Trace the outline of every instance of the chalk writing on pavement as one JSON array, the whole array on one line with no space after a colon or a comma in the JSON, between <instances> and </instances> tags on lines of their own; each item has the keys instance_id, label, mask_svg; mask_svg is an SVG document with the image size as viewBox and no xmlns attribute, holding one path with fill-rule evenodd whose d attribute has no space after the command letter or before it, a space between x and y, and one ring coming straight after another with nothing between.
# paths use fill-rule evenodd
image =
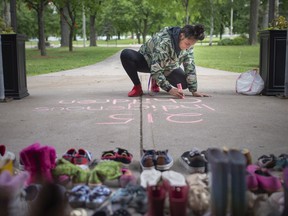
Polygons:
<instances>
[{"instance_id":1,"label":"chalk writing on pavement","mask_svg":"<svg viewBox=\"0 0 288 216\"><path fill-rule=\"evenodd\" d=\"M56 112L66 112L70 113L87 112L99 113L99 121L95 122L96 124L111 125L128 124L132 122L135 118L139 118L139 111L141 107L142 109L143 120L145 120L151 124L155 122L155 117L159 118L160 117L164 118L168 123L189 124L199 123L203 121L204 115L208 112L213 112L216 110L208 105L203 103L201 99L197 98L185 98L185 100L151 98L142 98L142 102L138 99L117 99L73 100L59 100L55 106L45 106L37 107L32 110L39 113Z\"/></svg>"}]
</instances>

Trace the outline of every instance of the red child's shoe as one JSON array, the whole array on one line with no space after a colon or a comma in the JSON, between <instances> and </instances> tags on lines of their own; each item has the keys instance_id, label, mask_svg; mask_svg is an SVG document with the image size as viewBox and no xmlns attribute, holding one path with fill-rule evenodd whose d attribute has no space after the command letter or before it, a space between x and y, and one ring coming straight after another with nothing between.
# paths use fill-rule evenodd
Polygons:
<instances>
[{"instance_id":1,"label":"red child's shoe","mask_svg":"<svg viewBox=\"0 0 288 216\"><path fill-rule=\"evenodd\" d=\"M129 97L137 97L142 95L143 93L141 84L137 85L136 84L128 94Z\"/></svg>"},{"instance_id":2,"label":"red child's shoe","mask_svg":"<svg viewBox=\"0 0 288 216\"><path fill-rule=\"evenodd\" d=\"M153 79L151 79L151 91L155 93L156 93L160 92L160 88L157 84L157 82Z\"/></svg>"}]
</instances>

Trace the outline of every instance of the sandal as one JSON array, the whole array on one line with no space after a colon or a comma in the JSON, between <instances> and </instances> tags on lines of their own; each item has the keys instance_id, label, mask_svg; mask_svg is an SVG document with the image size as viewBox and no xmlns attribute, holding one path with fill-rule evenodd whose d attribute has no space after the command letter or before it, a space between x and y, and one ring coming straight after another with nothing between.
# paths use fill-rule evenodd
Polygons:
<instances>
[{"instance_id":1,"label":"sandal","mask_svg":"<svg viewBox=\"0 0 288 216\"><path fill-rule=\"evenodd\" d=\"M108 151L105 151L102 153L101 160L111 160L115 161L116 160L116 156L114 151L112 150Z\"/></svg>"}]
</instances>

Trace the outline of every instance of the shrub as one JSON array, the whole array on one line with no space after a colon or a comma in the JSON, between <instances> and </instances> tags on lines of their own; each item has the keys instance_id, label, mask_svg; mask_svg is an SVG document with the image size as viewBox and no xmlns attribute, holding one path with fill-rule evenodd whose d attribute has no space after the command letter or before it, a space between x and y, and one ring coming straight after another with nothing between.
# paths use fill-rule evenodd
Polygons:
<instances>
[{"instance_id":1,"label":"shrub","mask_svg":"<svg viewBox=\"0 0 288 216\"><path fill-rule=\"evenodd\" d=\"M226 38L221 40L218 42L218 45L225 46L232 45L232 40L230 38Z\"/></svg>"},{"instance_id":2,"label":"shrub","mask_svg":"<svg viewBox=\"0 0 288 216\"><path fill-rule=\"evenodd\" d=\"M223 39L218 42L218 45L223 46L238 45L247 45L248 43L248 38L244 35L240 35L242 36L239 36L233 39L227 38Z\"/></svg>"},{"instance_id":3,"label":"shrub","mask_svg":"<svg viewBox=\"0 0 288 216\"><path fill-rule=\"evenodd\" d=\"M240 36L233 39L233 44L231 45L247 45L248 43L248 39L245 37Z\"/></svg>"}]
</instances>

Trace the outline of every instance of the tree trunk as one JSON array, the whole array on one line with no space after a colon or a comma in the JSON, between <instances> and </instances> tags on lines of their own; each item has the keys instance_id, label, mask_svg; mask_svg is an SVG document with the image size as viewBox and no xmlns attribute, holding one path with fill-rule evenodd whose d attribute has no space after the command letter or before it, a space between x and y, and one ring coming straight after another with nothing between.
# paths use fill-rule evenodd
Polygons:
<instances>
[{"instance_id":1,"label":"tree trunk","mask_svg":"<svg viewBox=\"0 0 288 216\"><path fill-rule=\"evenodd\" d=\"M90 46L97 46L97 37L96 33L95 24L96 16L94 15L90 15Z\"/></svg>"},{"instance_id":2,"label":"tree trunk","mask_svg":"<svg viewBox=\"0 0 288 216\"><path fill-rule=\"evenodd\" d=\"M275 17L275 0L269 0L269 9L268 18L268 22L271 23Z\"/></svg>"},{"instance_id":3,"label":"tree trunk","mask_svg":"<svg viewBox=\"0 0 288 216\"><path fill-rule=\"evenodd\" d=\"M18 33L17 32L17 23L16 8L16 0L10 0L10 5L11 21L11 27L13 28L14 32Z\"/></svg>"},{"instance_id":4,"label":"tree trunk","mask_svg":"<svg viewBox=\"0 0 288 216\"><path fill-rule=\"evenodd\" d=\"M8 3L8 0L4 0L2 3L3 11L0 12L3 12L4 24L5 22L6 26L11 26L11 22L10 7L10 3Z\"/></svg>"},{"instance_id":5,"label":"tree trunk","mask_svg":"<svg viewBox=\"0 0 288 216\"><path fill-rule=\"evenodd\" d=\"M143 20L143 24L144 26L142 34L142 39L144 44L146 42L146 38L148 30L148 13L146 16L146 19Z\"/></svg>"},{"instance_id":6,"label":"tree trunk","mask_svg":"<svg viewBox=\"0 0 288 216\"><path fill-rule=\"evenodd\" d=\"M263 3L261 14L259 14L259 17L263 18L262 19L260 25L260 29L264 29L268 28L268 23L269 25L268 18L269 2L268 0L266 3Z\"/></svg>"},{"instance_id":7,"label":"tree trunk","mask_svg":"<svg viewBox=\"0 0 288 216\"><path fill-rule=\"evenodd\" d=\"M38 11L37 9L38 19L38 31L39 47L41 54L41 56L46 56L45 36L45 31L44 14L44 2L45 1L41 0L39 4Z\"/></svg>"},{"instance_id":8,"label":"tree trunk","mask_svg":"<svg viewBox=\"0 0 288 216\"><path fill-rule=\"evenodd\" d=\"M138 39L138 44L141 44L140 33L136 33L137 41Z\"/></svg>"},{"instance_id":9,"label":"tree trunk","mask_svg":"<svg viewBox=\"0 0 288 216\"><path fill-rule=\"evenodd\" d=\"M211 13L210 16L210 33L209 46L212 46L213 37L214 27L214 12L213 7L214 9L213 0L210 0Z\"/></svg>"},{"instance_id":10,"label":"tree trunk","mask_svg":"<svg viewBox=\"0 0 288 216\"><path fill-rule=\"evenodd\" d=\"M258 22L259 0L250 0L250 15L249 32L249 44L252 45L256 45L257 43L257 38L258 26Z\"/></svg>"},{"instance_id":11,"label":"tree trunk","mask_svg":"<svg viewBox=\"0 0 288 216\"><path fill-rule=\"evenodd\" d=\"M63 7L65 8L60 8L60 19L61 35L61 39L60 44L61 42L61 47L68 47L69 45L69 35L70 29L68 24L64 17L64 16L68 17L68 12L67 7Z\"/></svg>"},{"instance_id":12,"label":"tree trunk","mask_svg":"<svg viewBox=\"0 0 288 216\"><path fill-rule=\"evenodd\" d=\"M74 26L72 25L70 29L69 38L69 51L73 51L73 44L74 30Z\"/></svg>"},{"instance_id":13,"label":"tree trunk","mask_svg":"<svg viewBox=\"0 0 288 216\"><path fill-rule=\"evenodd\" d=\"M189 23L189 9L188 11L189 4L189 0L184 0L183 4L185 9L185 24L188 25Z\"/></svg>"}]
</instances>

